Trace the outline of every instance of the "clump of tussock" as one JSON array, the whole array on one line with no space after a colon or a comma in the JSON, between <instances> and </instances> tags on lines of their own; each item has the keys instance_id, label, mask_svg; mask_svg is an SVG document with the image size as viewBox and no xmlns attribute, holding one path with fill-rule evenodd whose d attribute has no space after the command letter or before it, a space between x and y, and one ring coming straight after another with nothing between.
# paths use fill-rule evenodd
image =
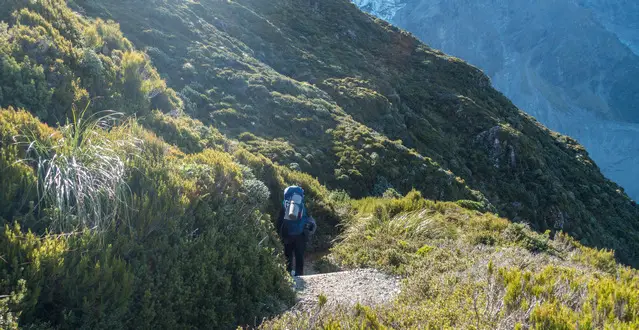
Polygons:
<instances>
[{"instance_id":1,"label":"clump of tussock","mask_svg":"<svg viewBox=\"0 0 639 330\"><path fill-rule=\"evenodd\" d=\"M351 212L342 235L332 250L331 257L338 265L348 268L375 268L404 277L401 293L391 306L340 308L321 312L321 316L290 314L264 324L267 329L282 329L294 325L307 325L317 328L470 328L477 329L576 328L635 327L639 321L636 314L639 310L636 293L639 288L639 275L635 270L616 264L613 251L587 248L564 233L557 233L552 239L549 233L536 233L524 224L512 223L495 215L465 208L459 203L425 201L416 191L403 198L390 199L372 198L350 202Z\"/></svg>"},{"instance_id":2,"label":"clump of tussock","mask_svg":"<svg viewBox=\"0 0 639 330\"><path fill-rule=\"evenodd\" d=\"M86 115L86 109L81 112L73 111L72 120L44 139L37 139L36 135L27 133L15 138L18 143L27 145L26 158L21 161L34 165L37 174L38 210L47 216L50 229L56 232L66 232L83 229L101 230L110 225L122 214L121 210L127 206L128 188L126 182L125 149L136 148L136 139L129 135L124 127L115 128L116 123L122 123L122 114L110 111Z\"/></svg>"}]
</instances>

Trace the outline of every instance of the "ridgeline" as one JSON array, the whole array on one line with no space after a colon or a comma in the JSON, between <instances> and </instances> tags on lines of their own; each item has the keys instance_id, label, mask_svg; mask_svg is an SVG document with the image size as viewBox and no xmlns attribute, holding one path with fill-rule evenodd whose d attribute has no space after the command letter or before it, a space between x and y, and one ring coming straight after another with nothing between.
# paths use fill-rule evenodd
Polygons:
<instances>
[{"instance_id":1,"label":"ridgeline","mask_svg":"<svg viewBox=\"0 0 639 330\"><path fill-rule=\"evenodd\" d=\"M272 222L287 184L300 184L306 189L310 212L320 222L314 250L332 249L326 261L344 267L374 267L409 279L397 306L325 314L320 321L287 315L262 325L268 327L325 327L373 322L388 326L478 327L551 325L630 326L639 323L638 274L628 266L639 266L639 209L618 185L604 178L583 147L571 138L549 131L492 88L482 71L425 45L407 33L363 13L346 0L49 1L9 0L0 5L0 196L0 328L61 329L96 328L232 328L238 325L259 326L261 319L279 315L295 301ZM440 307L428 320L422 311Z\"/></svg>"}]
</instances>

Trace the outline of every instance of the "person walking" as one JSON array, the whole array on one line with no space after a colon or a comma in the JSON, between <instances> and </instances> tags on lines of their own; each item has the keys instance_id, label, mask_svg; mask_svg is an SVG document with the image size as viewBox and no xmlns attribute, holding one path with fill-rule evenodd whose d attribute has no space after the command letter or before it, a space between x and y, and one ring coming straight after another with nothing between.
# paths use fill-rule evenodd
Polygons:
<instances>
[{"instance_id":1,"label":"person walking","mask_svg":"<svg viewBox=\"0 0 639 330\"><path fill-rule=\"evenodd\" d=\"M308 215L304 202L304 190L298 186L289 186L284 191L284 197L279 215L277 224L278 232L282 240L287 263L287 271L293 276L302 276L304 273L304 255L307 241L315 232L317 226L314 219ZM295 270L293 270L293 260L295 265Z\"/></svg>"}]
</instances>

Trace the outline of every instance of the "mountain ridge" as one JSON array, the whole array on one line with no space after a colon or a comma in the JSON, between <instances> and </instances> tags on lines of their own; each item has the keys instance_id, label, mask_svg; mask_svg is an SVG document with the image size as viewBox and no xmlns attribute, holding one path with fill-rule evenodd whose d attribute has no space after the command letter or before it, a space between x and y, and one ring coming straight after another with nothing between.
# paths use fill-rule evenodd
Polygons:
<instances>
[{"instance_id":1,"label":"mountain ridge","mask_svg":"<svg viewBox=\"0 0 639 330\"><path fill-rule=\"evenodd\" d=\"M633 294L639 286L637 271L625 265L638 264L639 209L619 186L604 177L585 149L574 140L546 128L490 86L490 79L477 68L425 45L410 34L360 11L346 0L227 0L175 1L12 0L0 4L0 169L0 225L0 327L9 329L104 328L294 328L360 326L504 327L588 324L594 327L635 325L638 306ZM373 268L405 278L400 295L391 306L354 306L355 310L329 308L322 296L313 315L285 313L294 302L293 283L284 266L281 242L274 227L284 188L292 184L304 187L306 208L318 221L318 230L308 247L327 256L313 263L323 272L343 268Z\"/></svg>"},{"instance_id":2,"label":"mountain ridge","mask_svg":"<svg viewBox=\"0 0 639 330\"><path fill-rule=\"evenodd\" d=\"M600 233L610 231L589 211L608 204L586 198L591 188L581 182L581 173L597 176L609 191L599 196L604 198L624 192L602 176L583 148L571 139L552 133L524 114L502 95L490 87L490 81L480 70L422 44L411 35L359 12L355 6L338 1L279 2L270 5L241 1L226 5L218 2L169 4L171 14L151 8L152 2L144 8L147 20L126 18L139 12L138 3L117 5L86 3L85 10L97 16L104 13L122 23L122 29L137 45L147 47L159 70L184 89L180 93L198 95L196 99L221 100L226 96L231 102L217 101L209 111L187 113L219 128L233 137L248 130L252 135L245 143L250 150L267 154L276 162L293 165L316 176L330 187L344 189L357 198L392 187L404 193L415 185L429 198L442 199L452 197L482 201L473 191L480 191L503 216L529 223L538 230L564 230L577 237L587 236L595 241L609 240ZM167 29L166 15L179 22L181 17L197 17L209 36L177 37L181 30ZM162 41L146 35L145 30L172 40L192 40L180 47L182 55L170 54L181 61L171 66L163 65L161 51L181 52L173 47L161 47ZM309 124L301 131L276 130L278 126L289 127L281 112L273 113L275 106ZM243 85L235 76L251 81L256 72L265 72L273 81L282 80L291 87L283 91L284 84L256 86L265 80ZM306 90L329 109L330 119L308 103L300 92ZM169 68L195 62L206 64L192 76ZM233 52L200 46L227 43L235 39L243 49ZM617 220L618 207L602 213L620 229L635 224ZM414 163L422 157L428 159L427 175L416 173ZM636 240L629 238L614 247L621 255L635 253L626 246ZM402 156L400 171L390 170L399 155L415 153L420 156ZM619 206L630 212L638 212L626 196ZM223 75L210 73L211 57L224 69L215 69ZM343 19L340 23L326 21L328 16L339 12ZM287 46L276 48L273 40L287 40ZM214 92L202 86L227 84ZM322 33L309 27L324 25ZM394 145L387 154L383 145ZM211 53L204 58L201 48ZM466 184L471 189L460 195ZM438 181L429 181L433 173ZM332 149L338 158L331 159ZM259 95L263 100L246 95ZM402 142L388 144L385 140ZM531 193L539 189L546 193Z\"/></svg>"},{"instance_id":3,"label":"mountain ridge","mask_svg":"<svg viewBox=\"0 0 639 330\"><path fill-rule=\"evenodd\" d=\"M638 176L639 152L632 141L637 140L636 107L631 97L639 92L633 77L639 68L639 58L632 43L637 38L632 29L639 15L639 10L633 2L612 3L604 1L560 2L547 1L534 4L522 2L495 4L480 2L403 1L401 7L390 17L374 10L395 3L392 1L365 1L362 7L412 32L429 44L446 52L462 58L483 69L491 78L495 87L513 100L515 104L550 128L573 137L582 143L601 167L605 175L623 186L631 197L639 196Z\"/></svg>"}]
</instances>

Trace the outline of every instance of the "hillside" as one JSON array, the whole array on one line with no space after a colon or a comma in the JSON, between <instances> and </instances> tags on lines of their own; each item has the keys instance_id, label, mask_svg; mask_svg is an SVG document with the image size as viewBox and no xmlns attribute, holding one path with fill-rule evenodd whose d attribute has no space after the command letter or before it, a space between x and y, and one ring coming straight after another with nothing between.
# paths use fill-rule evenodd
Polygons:
<instances>
[{"instance_id":1,"label":"hillside","mask_svg":"<svg viewBox=\"0 0 639 330\"><path fill-rule=\"evenodd\" d=\"M393 297L392 282L380 280L379 286L389 286L385 295L373 292L363 298L360 291L342 292L343 296L334 296L330 292L341 288L327 287L315 300L314 306L308 307L308 301L302 300L303 313L289 312L262 325L263 329L345 329L354 328L377 329L536 329L633 329L638 326L639 298L639 271L615 265L612 252L588 249L562 233L551 240L547 234L538 234L519 224L514 224L504 219L466 209L453 203L436 203L422 199L418 193L412 192L403 198L387 199L370 198L347 202L350 211L345 232L327 260L346 267L373 267L402 278L401 293L392 303L382 304L380 298ZM369 282L359 283L348 273L343 276L352 283L343 283L343 287L360 286L362 291ZM346 302L358 298L361 304ZM305 278L313 285L316 278Z\"/></svg>"},{"instance_id":2,"label":"hillside","mask_svg":"<svg viewBox=\"0 0 639 330\"><path fill-rule=\"evenodd\" d=\"M623 187L631 198L639 198L639 149L635 142L639 137L639 113L635 99L639 92L639 85L635 78L639 73L639 6L636 1L589 0L585 1L509 1L505 2L457 0L451 1L417 0L354 0L361 8L412 33L429 45L451 55L459 57L480 68L490 77L496 89L502 92L525 112L533 116L550 129L573 137L583 144L606 176Z\"/></svg>"},{"instance_id":3,"label":"hillside","mask_svg":"<svg viewBox=\"0 0 639 330\"><path fill-rule=\"evenodd\" d=\"M326 267L370 267L415 281L414 275L434 276L418 286L406 286L395 310L408 326L421 311L414 301L451 306L448 293L465 300L475 284L458 272L479 270L493 258L505 293L521 276L559 276L590 297L573 304L553 294L517 297L499 296L520 323L573 322L591 317L594 325L630 325L637 322L637 272L623 265L639 265L639 210L617 185L605 179L584 149L573 140L547 130L495 91L482 71L424 45L409 34L364 14L346 0L140 1L9 0L0 5L0 225L0 328L61 329L222 328L259 325L261 319L282 316L262 326L280 327L295 321L283 313L295 298L273 226L285 186L299 183L306 191L309 211L320 223L311 249L329 251ZM449 277L464 284L429 293L426 287ZM335 312L326 322L358 322L364 307L356 315ZM561 271L530 267L525 275L507 269L520 264L559 267ZM432 324L469 325L447 314ZM551 308L560 308L567 316L563 320L546 319ZM477 326L489 327L499 320L492 317ZM470 304L459 304L467 315ZM499 262L504 250L513 252Z\"/></svg>"},{"instance_id":4,"label":"hillside","mask_svg":"<svg viewBox=\"0 0 639 330\"><path fill-rule=\"evenodd\" d=\"M124 32L137 46L146 50L169 85L186 98L185 113L217 128L229 137L240 139L248 150L263 154L279 164L292 166L312 175L332 189L344 189L354 197L382 194L389 186L404 194L415 187L428 198L439 200L469 199L485 203L486 198L503 217L529 223L537 230L562 230L580 239L584 244L615 249L622 261L637 264L639 211L620 187L604 178L585 150L572 139L551 132L523 113L490 86L489 79L477 69L428 47L406 33L364 14L344 0L304 1L215 1L77 2L88 14L118 21Z\"/></svg>"}]
</instances>

